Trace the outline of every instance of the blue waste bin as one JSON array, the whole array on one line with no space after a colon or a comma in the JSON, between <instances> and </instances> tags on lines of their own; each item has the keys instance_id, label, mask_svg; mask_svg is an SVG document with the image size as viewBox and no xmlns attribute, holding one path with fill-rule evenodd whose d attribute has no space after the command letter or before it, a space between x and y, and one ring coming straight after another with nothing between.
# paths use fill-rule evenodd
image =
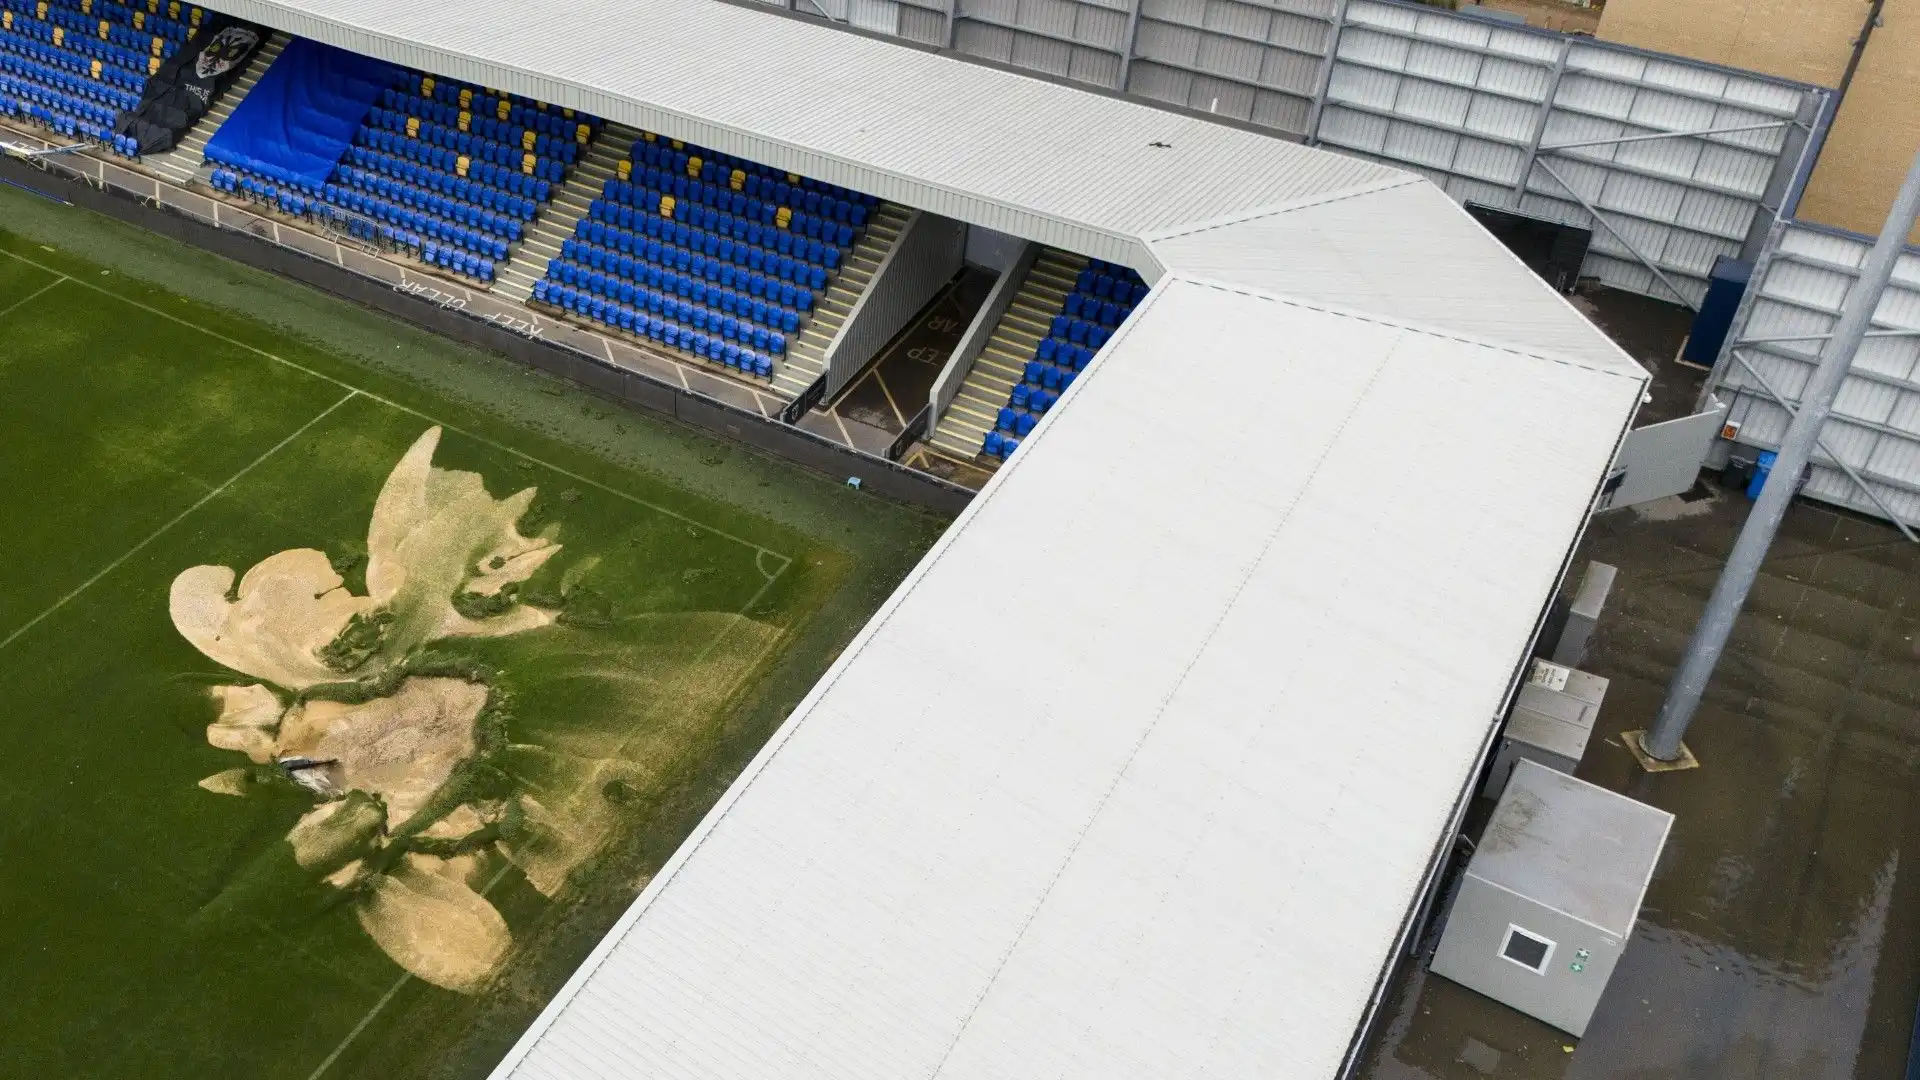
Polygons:
<instances>
[{"instance_id":1,"label":"blue waste bin","mask_svg":"<svg viewBox=\"0 0 1920 1080\"><path fill-rule=\"evenodd\" d=\"M1758 454L1753 474L1746 489L1746 495L1751 499L1757 499L1766 483L1777 456L1775 451L1763 451Z\"/></svg>"}]
</instances>

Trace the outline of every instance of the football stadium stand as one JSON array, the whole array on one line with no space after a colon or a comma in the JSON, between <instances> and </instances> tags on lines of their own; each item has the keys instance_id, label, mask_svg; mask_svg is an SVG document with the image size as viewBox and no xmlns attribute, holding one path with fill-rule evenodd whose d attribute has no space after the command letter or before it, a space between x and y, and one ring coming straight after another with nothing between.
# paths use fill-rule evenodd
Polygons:
<instances>
[{"instance_id":1,"label":"football stadium stand","mask_svg":"<svg viewBox=\"0 0 1920 1080\"><path fill-rule=\"evenodd\" d=\"M28 121L60 135L103 146L118 155L131 158L139 153L133 140L114 131L117 117L136 106L150 75L182 46L203 18L202 8L184 7L176 0L151 0L134 7L106 0L8 0L0 5L0 115Z\"/></svg>"},{"instance_id":2,"label":"football stadium stand","mask_svg":"<svg viewBox=\"0 0 1920 1080\"><path fill-rule=\"evenodd\" d=\"M291 40L287 34L275 32L269 35L223 95L209 104L209 108L169 151L143 157L140 164L175 185L186 186L195 182L205 162L204 152L209 140L270 67Z\"/></svg>"},{"instance_id":3,"label":"football stadium stand","mask_svg":"<svg viewBox=\"0 0 1920 1080\"><path fill-rule=\"evenodd\" d=\"M286 48L210 139L203 154L215 167L208 181L215 189L267 203L294 217L318 217L361 239L377 240L433 266L487 285L602 126L596 118L528 99L407 70L299 38Z\"/></svg>"},{"instance_id":4,"label":"football stadium stand","mask_svg":"<svg viewBox=\"0 0 1920 1080\"><path fill-rule=\"evenodd\" d=\"M1100 260L1090 260L1047 249L1036 259L953 400L927 442L948 455L992 465L1005 460L1034 429L1148 293L1148 287L1135 270Z\"/></svg>"},{"instance_id":5,"label":"football stadium stand","mask_svg":"<svg viewBox=\"0 0 1920 1080\"><path fill-rule=\"evenodd\" d=\"M647 132L634 141L617 167L531 293L534 301L769 381L802 327L809 324L881 205L875 198ZM790 379L803 388L817 371Z\"/></svg>"},{"instance_id":6,"label":"football stadium stand","mask_svg":"<svg viewBox=\"0 0 1920 1080\"><path fill-rule=\"evenodd\" d=\"M1340 1076L1352 1067L1391 973L1422 925L1502 713L1648 382L1647 374L1428 180L1395 168L715 0L468 5L460 14L387 0L222 0L226 13L295 37L206 146L216 186L437 259L527 317L596 326L607 366L638 335L773 386L809 338L889 337L918 312L957 229L932 229L918 266L909 243L928 218L1020 238L1032 260L934 443L1006 463L819 682L498 1067L514 1080L625 1076L885 1078ZM979 642L1048 664L977 663ZM1173 424L1200 396L1206 422Z\"/></svg>"}]
</instances>

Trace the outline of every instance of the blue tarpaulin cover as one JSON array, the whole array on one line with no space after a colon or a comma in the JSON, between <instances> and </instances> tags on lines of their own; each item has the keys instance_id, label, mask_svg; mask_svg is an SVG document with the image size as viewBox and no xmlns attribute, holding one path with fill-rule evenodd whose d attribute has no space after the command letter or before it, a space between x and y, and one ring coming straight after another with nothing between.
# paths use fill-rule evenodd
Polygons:
<instances>
[{"instance_id":1,"label":"blue tarpaulin cover","mask_svg":"<svg viewBox=\"0 0 1920 1080\"><path fill-rule=\"evenodd\" d=\"M298 37L290 42L208 143L207 155L210 160L238 160L269 176L284 172L280 179L325 184L381 91L395 85L401 70L394 65Z\"/></svg>"}]
</instances>

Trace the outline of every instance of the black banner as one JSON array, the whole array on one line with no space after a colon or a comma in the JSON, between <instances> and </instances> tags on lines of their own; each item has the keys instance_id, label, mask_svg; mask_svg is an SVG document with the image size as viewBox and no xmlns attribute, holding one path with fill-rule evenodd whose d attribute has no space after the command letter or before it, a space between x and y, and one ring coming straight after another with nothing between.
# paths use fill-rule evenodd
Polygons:
<instances>
[{"instance_id":1,"label":"black banner","mask_svg":"<svg viewBox=\"0 0 1920 1080\"><path fill-rule=\"evenodd\" d=\"M141 154L166 152L191 128L244 69L265 39L262 29L209 11L197 31L147 82L139 105L117 117L115 132L135 139Z\"/></svg>"}]
</instances>

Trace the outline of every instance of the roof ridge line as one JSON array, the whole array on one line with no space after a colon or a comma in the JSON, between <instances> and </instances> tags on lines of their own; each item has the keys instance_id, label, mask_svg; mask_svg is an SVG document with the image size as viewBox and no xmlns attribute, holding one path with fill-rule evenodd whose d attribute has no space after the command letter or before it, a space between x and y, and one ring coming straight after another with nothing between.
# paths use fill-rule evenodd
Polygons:
<instances>
[{"instance_id":1,"label":"roof ridge line","mask_svg":"<svg viewBox=\"0 0 1920 1080\"><path fill-rule=\"evenodd\" d=\"M1519 356L1556 363L1631 380L1635 377L1631 372L1584 362L1562 353L1532 350L1512 343L1489 339L1431 325L1385 315L1362 309L1334 305L1282 294L1222 279L1170 270L1163 280L1185 282L1222 291L1254 297L1298 308L1400 329L1427 336L1497 350ZM1652 377L1636 363L1643 383Z\"/></svg>"},{"instance_id":2,"label":"roof ridge line","mask_svg":"<svg viewBox=\"0 0 1920 1080\"><path fill-rule=\"evenodd\" d=\"M1138 236L1139 242L1149 247L1163 241L1176 239L1216 229L1226 228L1259 218L1279 215L1427 181L1417 174L1403 173L1396 176L1385 177L1354 187L1332 192L1324 192L1246 210L1237 210L1214 218L1155 231Z\"/></svg>"}]
</instances>

